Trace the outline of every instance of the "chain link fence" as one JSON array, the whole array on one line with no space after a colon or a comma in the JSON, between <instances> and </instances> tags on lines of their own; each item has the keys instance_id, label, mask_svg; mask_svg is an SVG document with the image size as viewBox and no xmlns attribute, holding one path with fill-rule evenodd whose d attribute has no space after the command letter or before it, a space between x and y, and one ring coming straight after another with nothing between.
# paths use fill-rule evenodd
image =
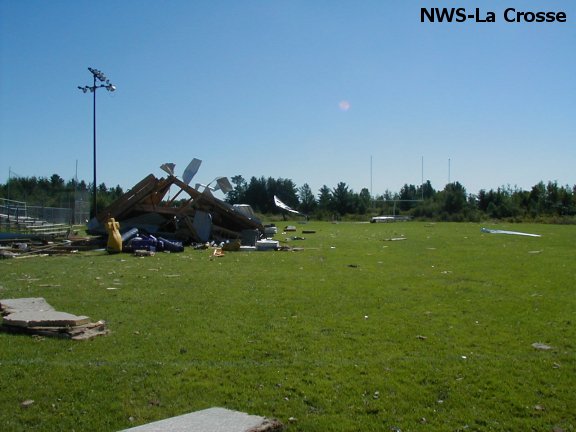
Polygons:
<instances>
[{"instance_id":1,"label":"chain link fence","mask_svg":"<svg viewBox=\"0 0 576 432\"><path fill-rule=\"evenodd\" d=\"M63 208L39 206L31 206L23 202L0 198L0 223L4 228L16 225L30 225L47 223L52 224L80 225L86 224L89 218L90 208L89 195L79 191L76 195L73 208Z\"/></svg>"}]
</instances>

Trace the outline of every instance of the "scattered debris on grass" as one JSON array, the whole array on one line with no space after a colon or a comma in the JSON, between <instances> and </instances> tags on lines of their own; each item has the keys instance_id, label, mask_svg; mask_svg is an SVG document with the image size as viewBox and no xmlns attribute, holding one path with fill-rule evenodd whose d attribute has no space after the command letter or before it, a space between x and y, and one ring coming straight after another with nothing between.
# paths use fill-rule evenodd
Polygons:
<instances>
[{"instance_id":1,"label":"scattered debris on grass","mask_svg":"<svg viewBox=\"0 0 576 432\"><path fill-rule=\"evenodd\" d=\"M270 239L263 239L256 242L256 249L257 251L261 251L278 250L280 246L279 241Z\"/></svg>"},{"instance_id":2,"label":"scattered debris on grass","mask_svg":"<svg viewBox=\"0 0 576 432\"><path fill-rule=\"evenodd\" d=\"M484 228L485 227L481 228L481 232L485 233L494 234L498 234L517 235L524 236L537 237L541 237L541 235L537 234L526 233L513 231L501 230L492 229Z\"/></svg>"},{"instance_id":3,"label":"scattered debris on grass","mask_svg":"<svg viewBox=\"0 0 576 432\"><path fill-rule=\"evenodd\" d=\"M389 216L377 216L371 217L370 222L371 223L386 223L403 221L407 221L411 220L411 216L401 216L391 215Z\"/></svg>"},{"instance_id":4,"label":"scattered debris on grass","mask_svg":"<svg viewBox=\"0 0 576 432\"><path fill-rule=\"evenodd\" d=\"M264 232L266 236L272 236L276 235L278 231L276 226L273 224L267 224L269 225L264 225Z\"/></svg>"},{"instance_id":5,"label":"scattered debris on grass","mask_svg":"<svg viewBox=\"0 0 576 432\"><path fill-rule=\"evenodd\" d=\"M153 256L155 255L155 251L143 250L135 250L133 253L134 256L139 257Z\"/></svg>"},{"instance_id":6,"label":"scattered debris on grass","mask_svg":"<svg viewBox=\"0 0 576 432\"><path fill-rule=\"evenodd\" d=\"M549 350L553 349L553 347L543 343L537 342L536 342L532 344L532 347L539 350Z\"/></svg>"},{"instance_id":7,"label":"scattered debris on grass","mask_svg":"<svg viewBox=\"0 0 576 432\"><path fill-rule=\"evenodd\" d=\"M21 402L20 405L23 408L29 408L31 406L35 403L35 401L31 399L28 399Z\"/></svg>"}]
</instances>

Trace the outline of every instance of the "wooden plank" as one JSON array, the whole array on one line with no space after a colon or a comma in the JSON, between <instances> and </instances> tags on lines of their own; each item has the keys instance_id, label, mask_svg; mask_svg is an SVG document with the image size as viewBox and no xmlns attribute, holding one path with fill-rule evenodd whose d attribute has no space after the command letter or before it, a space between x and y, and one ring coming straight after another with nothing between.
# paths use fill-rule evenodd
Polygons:
<instances>
[{"instance_id":1,"label":"wooden plank","mask_svg":"<svg viewBox=\"0 0 576 432\"><path fill-rule=\"evenodd\" d=\"M223 227L219 226L213 224L212 227L213 232L215 232L223 234L228 238L240 238L240 233Z\"/></svg>"},{"instance_id":2,"label":"wooden plank","mask_svg":"<svg viewBox=\"0 0 576 432\"><path fill-rule=\"evenodd\" d=\"M166 179L162 178L157 183L156 190L151 193L149 197L150 204L160 206L164 197L168 192L172 184L175 177L172 176Z\"/></svg>"},{"instance_id":3,"label":"wooden plank","mask_svg":"<svg viewBox=\"0 0 576 432\"><path fill-rule=\"evenodd\" d=\"M109 216L117 219L121 218L121 216L129 211L131 207L147 197L150 192L156 187L157 181L153 174L150 174L129 191L109 206L104 209L98 216L99 222L104 222Z\"/></svg>"},{"instance_id":4,"label":"wooden plank","mask_svg":"<svg viewBox=\"0 0 576 432\"><path fill-rule=\"evenodd\" d=\"M135 206L131 209L137 212L155 213L169 215L174 215L172 216L178 215L179 209L175 207L170 207L156 206L148 204L140 204L133 205Z\"/></svg>"}]
</instances>

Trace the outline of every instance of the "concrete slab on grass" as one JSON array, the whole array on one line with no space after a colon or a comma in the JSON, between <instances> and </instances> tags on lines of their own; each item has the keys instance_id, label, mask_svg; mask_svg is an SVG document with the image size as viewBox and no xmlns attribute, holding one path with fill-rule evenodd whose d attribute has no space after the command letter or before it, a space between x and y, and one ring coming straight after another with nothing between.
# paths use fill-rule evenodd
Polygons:
<instances>
[{"instance_id":1,"label":"concrete slab on grass","mask_svg":"<svg viewBox=\"0 0 576 432\"><path fill-rule=\"evenodd\" d=\"M6 314L17 312L28 311L52 311L55 309L49 304L48 304L44 298L19 298L15 299L6 299L0 300L0 309Z\"/></svg>"},{"instance_id":2,"label":"concrete slab on grass","mask_svg":"<svg viewBox=\"0 0 576 432\"><path fill-rule=\"evenodd\" d=\"M18 299L0 299L0 332L29 334L43 336L67 338L75 340L85 340L101 335L109 334L105 321L99 321L91 324L89 316L79 316L65 312L56 311L44 298L20 298Z\"/></svg>"},{"instance_id":3,"label":"concrete slab on grass","mask_svg":"<svg viewBox=\"0 0 576 432\"><path fill-rule=\"evenodd\" d=\"M154 422L121 431L122 432L276 432L283 431L284 427L280 422L262 417L223 408L215 407Z\"/></svg>"},{"instance_id":4,"label":"concrete slab on grass","mask_svg":"<svg viewBox=\"0 0 576 432\"><path fill-rule=\"evenodd\" d=\"M3 318L5 325L20 327L74 327L90 323L90 318L86 316L77 316L69 313L56 311L24 311L9 314Z\"/></svg>"}]
</instances>

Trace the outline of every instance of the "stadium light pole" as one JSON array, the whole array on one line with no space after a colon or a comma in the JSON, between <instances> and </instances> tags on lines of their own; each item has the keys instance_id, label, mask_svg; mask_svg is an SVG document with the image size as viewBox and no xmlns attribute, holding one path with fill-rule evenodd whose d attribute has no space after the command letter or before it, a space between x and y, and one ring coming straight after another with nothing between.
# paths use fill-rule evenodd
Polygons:
<instances>
[{"instance_id":1,"label":"stadium light pole","mask_svg":"<svg viewBox=\"0 0 576 432\"><path fill-rule=\"evenodd\" d=\"M93 76L93 86L78 86L78 89L85 93L89 91L93 94L93 194L92 217L96 217L97 213L97 185L96 140L96 90L100 88L104 88L108 91L113 92L117 89L106 77L100 70L89 67L88 69ZM98 80L101 84L97 84Z\"/></svg>"}]
</instances>

